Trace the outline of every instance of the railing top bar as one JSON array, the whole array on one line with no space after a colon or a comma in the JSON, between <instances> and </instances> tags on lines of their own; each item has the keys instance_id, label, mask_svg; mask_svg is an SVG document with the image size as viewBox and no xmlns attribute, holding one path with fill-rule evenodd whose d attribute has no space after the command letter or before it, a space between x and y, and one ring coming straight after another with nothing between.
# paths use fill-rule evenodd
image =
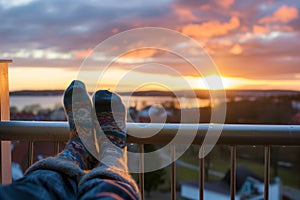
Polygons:
<instances>
[{"instance_id":1,"label":"railing top bar","mask_svg":"<svg viewBox=\"0 0 300 200\"><path fill-rule=\"evenodd\" d=\"M0 63L11 63L12 61L13 60L5 59L0 59Z\"/></svg>"},{"instance_id":2,"label":"railing top bar","mask_svg":"<svg viewBox=\"0 0 300 200\"><path fill-rule=\"evenodd\" d=\"M210 131L209 134L218 134L218 131L223 130L217 144L236 145L273 145L300 146L300 125L243 125L227 124L223 125L219 124L153 124L127 123L127 130L128 134L127 141L128 143L151 144L164 144L168 143L176 136L178 140L176 141L186 141L185 138L190 137L194 137L193 144L202 144L208 130ZM67 122L52 122L6 121L2 121L0 124L0 140L23 140L46 141L66 141L68 138L68 126ZM154 133L158 133L150 137L143 136L143 134L150 133Z\"/></svg>"}]
</instances>

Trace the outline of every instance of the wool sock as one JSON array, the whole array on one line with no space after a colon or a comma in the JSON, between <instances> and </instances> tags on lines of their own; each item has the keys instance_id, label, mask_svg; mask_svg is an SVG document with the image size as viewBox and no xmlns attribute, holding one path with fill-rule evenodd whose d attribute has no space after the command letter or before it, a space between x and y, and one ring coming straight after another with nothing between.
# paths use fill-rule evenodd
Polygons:
<instances>
[{"instance_id":1,"label":"wool sock","mask_svg":"<svg viewBox=\"0 0 300 200\"><path fill-rule=\"evenodd\" d=\"M94 94L93 99L95 109L97 118L98 126L104 134L98 134L98 139L100 142L100 154L98 159L100 163L105 165L111 167L117 168L118 170L127 171L127 167L126 150L125 148L126 144L126 110L124 105L120 97L116 94L106 90L99 90Z\"/></svg>"},{"instance_id":2,"label":"wool sock","mask_svg":"<svg viewBox=\"0 0 300 200\"><path fill-rule=\"evenodd\" d=\"M91 112L92 112L92 107L90 99L86 91L85 85L80 81L72 81L72 82L65 92L63 101L64 103L64 108L67 115L69 125L70 133L69 140L66 145L65 148L57 157L67 160L71 161L82 169L85 170L89 170L95 167L98 163L97 159L92 156L86 148L79 136L78 131L85 137L90 137L94 131L94 129ZM76 124L74 118L76 116Z\"/></svg>"}]
</instances>

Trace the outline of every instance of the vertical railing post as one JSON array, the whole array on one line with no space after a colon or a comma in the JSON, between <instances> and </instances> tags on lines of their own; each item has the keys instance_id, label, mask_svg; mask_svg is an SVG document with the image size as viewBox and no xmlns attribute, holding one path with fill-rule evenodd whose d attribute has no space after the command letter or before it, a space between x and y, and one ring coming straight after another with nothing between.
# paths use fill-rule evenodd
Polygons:
<instances>
[{"instance_id":1,"label":"vertical railing post","mask_svg":"<svg viewBox=\"0 0 300 200\"><path fill-rule=\"evenodd\" d=\"M204 183L205 179L204 176L205 178L204 164L205 160L204 159L204 148L200 147L200 153L199 151L200 159L199 169L200 173L199 188L199 200L204 200Z\"/></svg>"},{"instance_id":2,"label":"vertical railing post","mask_svg":"<svg viewBox=\"0 0 300 200\"><path fill-rule=\"evenodd\" d=\"M0 121L8 121L10 118L10 108L9 99L8 70L8 63L13 62L10 60L0 60ZM9 141L0 141L0 183L3 184L7 184L12 182L11 155L11 146L10 148L11 142Z\"/></svg>"},{"instance_id":3,"label":"vertical railing post","mask_svg":"<svg viewBox=\"0 0 300 200\"><path fill-rule=\"evenodd\" d=\"M268 145L269 146L265 146L264 151L264 200L269 200L269 193L270 177L270 146Z\"/></svg>"},{"instance_id":4,"label":"vertical railing post","mask_svg":"<svg viewBox=\"0 0 300 200\"><path fill-rule=\"evenodd\" d=\"M140 144L139 147L140 158L139 159L139 166L140 170L139 177L139 186L140 190L141 200L144 200L144 174L145 170L144 165L144 144Z\"/></svg>"},{"instance_id":5,"label":"vertical railing post","mask_svg":"<svg viewBox=\"0 0 300 200\"><path fill-rule=\"evenodd\" d=\"M176 182L176 149L175 144L172 144L170 145L171 149L171 162L172 160L171 169L171 200L176 200L176 185L177 187Z\"/></svg>"},{"instance_id":6,"label":"vertical railing post","mask_svg":"<svg viewBox=\"0 0 300 200\"><path fill-rule=\"evenodd\" d=\"M237 146L235 145L233 146L231 146L231 160L230 177L230 198L231 200L235 200L236 190L236 160L237 150Z\"/></svg>"},{"instance_id":7,"label":"vertical railing post","mask_svg":"<svg viewBox=\"0 0 300 200\"><path fill-rule=\"evenodd\" d=\"M34 149L34 142L33 141L29 141L28 152L28 168L33 164L34 158L34 151L33 153Z\"/></svg>"}]
</instances>

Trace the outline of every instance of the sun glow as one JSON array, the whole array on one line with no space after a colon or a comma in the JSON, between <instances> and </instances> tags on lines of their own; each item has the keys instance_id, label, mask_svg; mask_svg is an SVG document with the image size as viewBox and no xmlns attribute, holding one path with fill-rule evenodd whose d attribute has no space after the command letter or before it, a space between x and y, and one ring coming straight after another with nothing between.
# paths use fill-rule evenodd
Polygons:
<instances>
[{"instance_id":1,"label":"sun glow","mask_svg":"<svg viewBox=\"0 0 300 200\"><path fill-rule=\"evenodd\" d=\"M202 76L199 80L198 78L198 87L201 89L217 90L228 89L232 89L237 88L247 83L247 80L242 78L237 78L220 76L215 74L214 74L203 77Z\"/></svg>"},{"instance_id":2,"label":"sun glow","mask_svg":"<svg viewBox=\"0 0 300 200\"><path fill-rule=\"evenodd\" d=\"M220 76L216 74L211 74L203 77L187 76L172 76L165 74L148 74L140 72L123 70L117 69L119 70L111 70L104 75L101 80L101 88L119 91L133 91L142 86L143 90L162 90L163 85L165 89L172 90L188 90L192 89L213 90L219 90L226 89L224 90L237 89L253 89L257 88L264 89L274 89L274 86L279 89L293 89L298 90L298 86L300 83L298 75L295 80L272 80L250 79L238 77L232 77ZM64 89L73 79L77 79L77 71L66 70L58 68L57 69L44 67L42 68L37 68L31 67L23 68L15 67L8 70L10 75L9 79L10 83L9 84L11 91L31 89L37 90L50 89ZM96 87L99 74L97 71L87 71L82 74L87 79L81 79L89 86L88 90L93 91Z\"/></svg>"}]
</instances>

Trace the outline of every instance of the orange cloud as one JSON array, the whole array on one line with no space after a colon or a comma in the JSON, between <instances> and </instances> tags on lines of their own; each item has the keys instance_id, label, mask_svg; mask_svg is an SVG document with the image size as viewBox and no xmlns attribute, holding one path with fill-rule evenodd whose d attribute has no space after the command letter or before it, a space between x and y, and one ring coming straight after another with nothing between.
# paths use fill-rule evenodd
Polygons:
<instances>
[{"instance_id":1,"label":"orange cloud","mask_svg":"<svg viewBox=\"0 0 300 200\"><path fill-rule=\"evenodd\" d=\"M238 44L234 45L230 50L230 53L236 55L238 55L242 53L243 51L242 47Z\"/></svg>"},{"instance_id":2,"label":"orange cloud","mask_svg":"<svg viewBox=\"0 0 300 200\"><path fill-rule=\"evenodd\" d=\"M228 8L236 1L234 0L215 0L217 4L224 8Z\"/></svg>"},{"instance_id":3,"label":"orange cloud","mask_svg":"<svg viewBox=\"0 0 300 200\"><path fill-rule=\"evenodd\" d=\"M269 27L268 26L264 26L254 25L253 28L253 33L256 34L264 34L269 32Z\"/></svg>"},{"instance_id":4,"label":"orange cloud","mask_svg":"<svg viewBox=\"0 0 300 200\"><path fill-rule=\"evenodd\" d=\"M151 60L158 50L149 48L147 49L140 49L129 52L119 57L117 61L119 63L125 63L129 64L138 63L142 63L146 61L147 60Z\"/></svg>"},{"instance_id":5,"label":"orange cloud","mask_svg":"<svg viewBox=\"0 0 300 200\"><path fill-rule=\"evenodd\" d=\"M218 21L211 21L200 24L190 24L185 26L181 28L182 33L188 35L192 37L201 38L210 38L216 36L226 35L228 32L236 29L240 26L240 22L239 18L234 16L235 17L231 17L230 21L225 23L222 23Z\"/></svg>"},{"instance_id":6,"label":"orange cloud","mask_svg":"<svg viewBox=\"0 0 300 200\"><path fill-rule=\"evenodd\" d=\"M93 53L93 49L90 49L89 47L89 49L81 51L78 51L74 53L75 57L78 58L83 58L88 56Z\"/></svg>"},{"instance_id":7,"label":"orange cloud","mask_svg":"<svg viewBox=\"0 0 300 200\"><path fill-rule=\"evenodd\" d=\"M222 46L231 46L232 45L232 41L225 39L223 40L222 40L218 43Z\"/></svg>"},{"instance_id":8,"label":"orange cloud","mask_svg":"<svg viewBox=\"0 0 300 200\"><path fill-rule=\"evenodd\" d=\"M298 9L295 7L291 6L291 7L284 5L283 5L270 16L267 16L259 20L259 23L269 23L278 22L287 23L297 18L298 16Z\"/></svg>"}]
</instances>

